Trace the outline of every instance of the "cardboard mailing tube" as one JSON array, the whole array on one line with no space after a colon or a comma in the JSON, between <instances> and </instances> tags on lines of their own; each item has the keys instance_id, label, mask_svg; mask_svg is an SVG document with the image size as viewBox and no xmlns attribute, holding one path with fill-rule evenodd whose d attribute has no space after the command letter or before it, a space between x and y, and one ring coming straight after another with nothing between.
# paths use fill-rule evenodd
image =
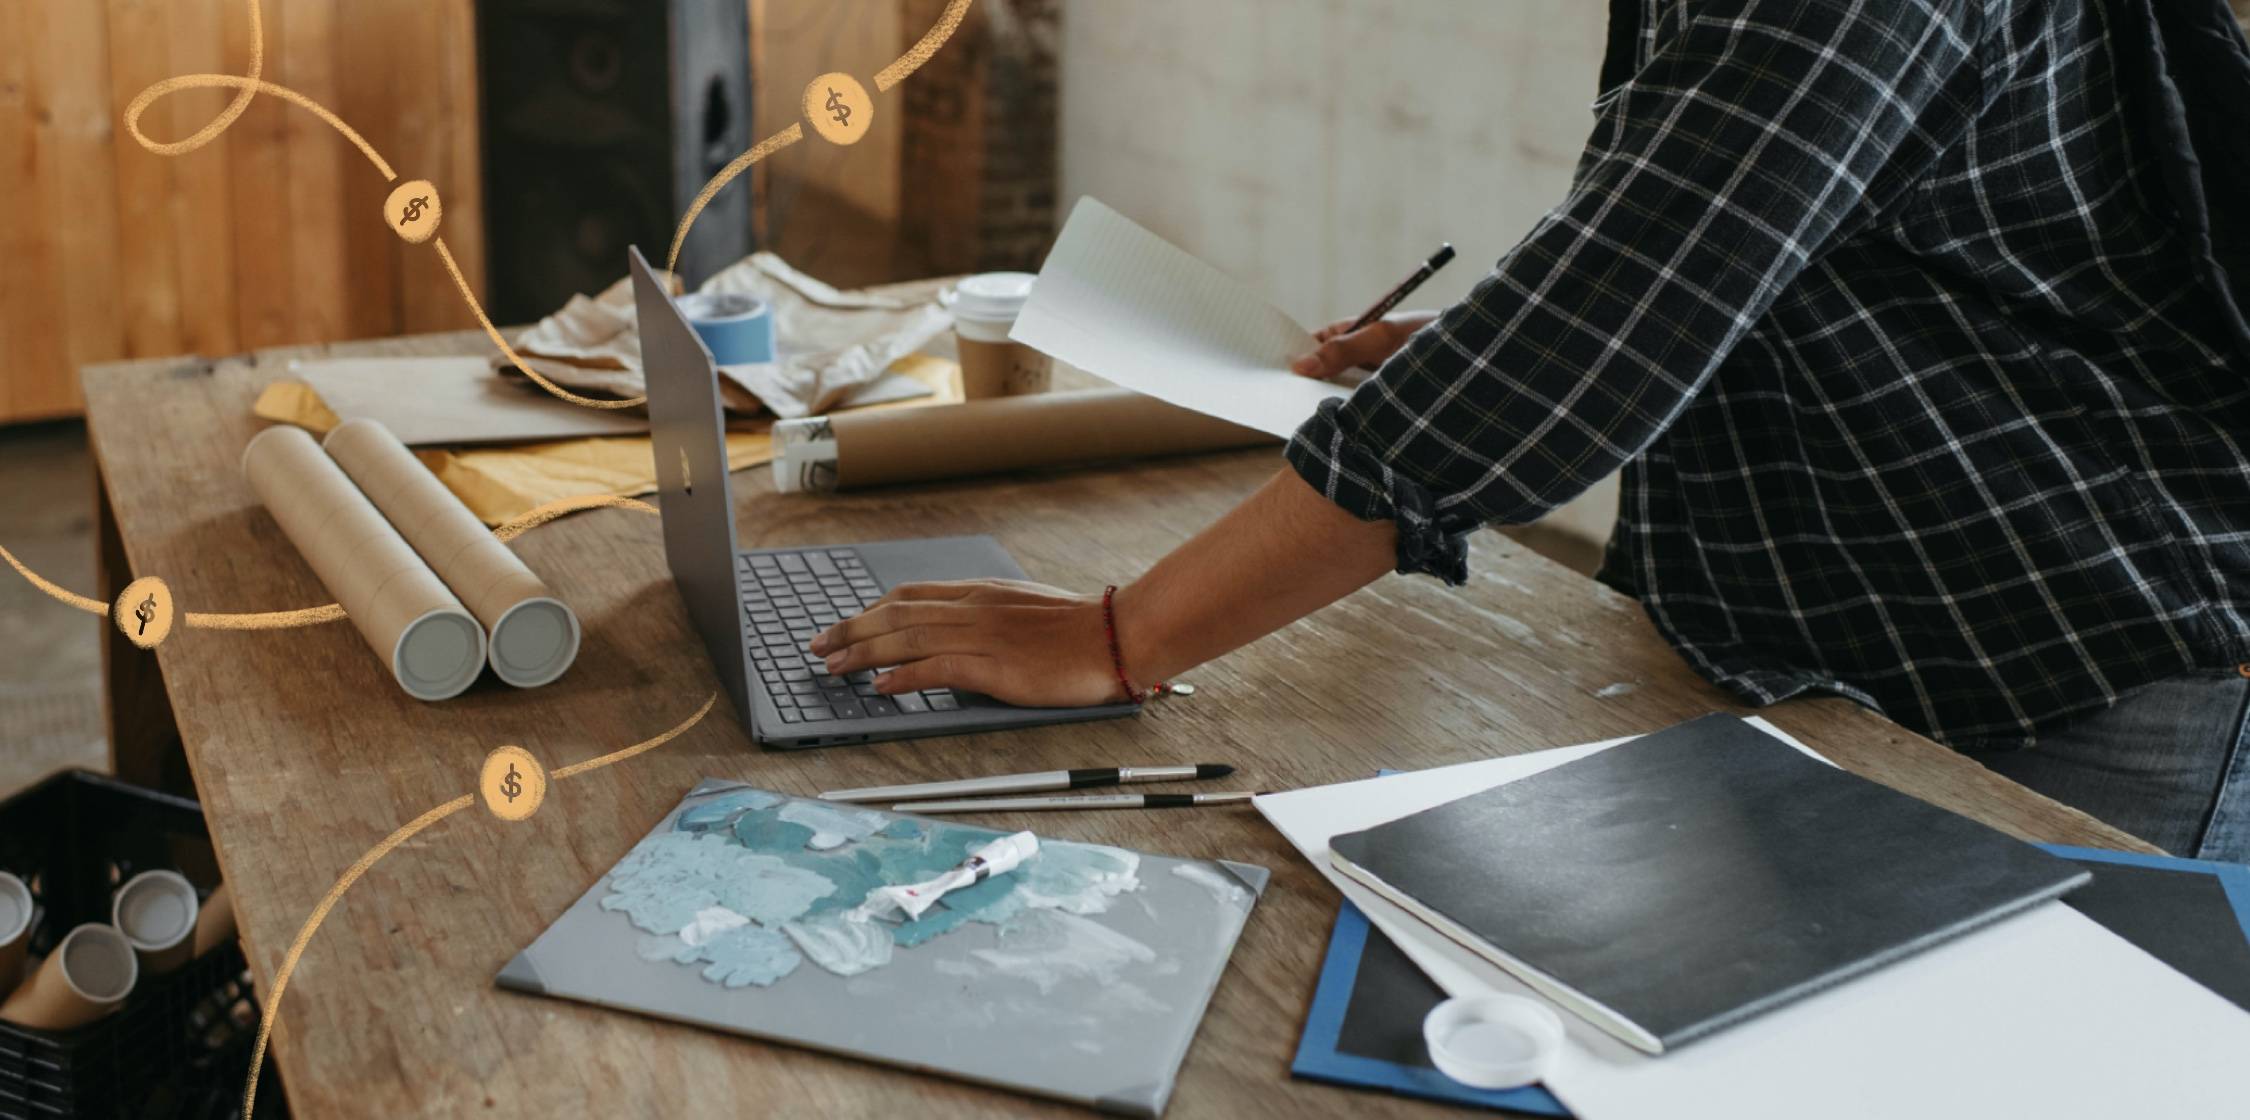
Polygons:
<instances>
[{"instance_id":1,"label":"cardboard mailing tube","mask_svg":"<svg viewBox=\"0 0 2250 1120\"><path fill-rule=\"evenodd\" d=\"M382 424L366 418L340 424L323 441L327 453L487 630L489 663L501 679L520 688L541 685L560 677L574 660L582 634L578 618L515 555Z\"/></svg>"},{"instance_id":2,"label":"cardboard mailing tube","mask_svg":"<svg viewBox=\"0 0 2250 1120\"><path fill-rule=\"evenodd\" d=\"M224 942L234 940L237 932L237 920L231 902L231 896L227 883L221 882L200 904L193 934L193 956L198 958Z\"/></svg>"},{"instance_id":3,"label":"cardboard mailing tube","mask_svg":"<svg viewBox=\"0 0 2250 1120\"><path fill-rule=\"evenodd\" d=\"M302 429L278 425L257 435L244 450L243 465L248 480L278 524L404 689L419 700L440 700L459 694L475 680L486 659L485 630L357 487Z\"/></svg>"},{"instance_id":4,"label":"cardboard mailing tube","mask_svg":"<svg viewBox=\"0 0 2250 1120\"><path fill-rule=\"evenodd\" d=\"M67 1030L90 1023L121 1006L137 981L139 965L132 947L124 935L108 924L90 923L75 927L56 947L33 976L0 1007L0 1019L36 1029L54 1031Z\"/></svg>"},{"instance_id":5,"label":"cardboard mailing tube","mask_svg":"<svg viewBox=\"0 0 2250 1120\"><path fill-rule=\"evenodd\" d=\"M1256 446L1279 442L1273 437L1124 389L1101 389L999 398L928 408L856 411L775 424L775 479L779 490L817 492L1017 470Z\"/></svg>"},{"instance_id":6,"label":"cardboard mailing tube","mask_svg":"<svg viewBox=\"0 0 2250 1120\"><path fill-rule=\"evenodd\" d=\"M17 876L8 872L0 872L0 1000L4 1000L22 980L31 935L34 901L27 885Z\"/></svg>"},{"instance_id":7,"label":"cardboard mailing tube","mask_svg":"<svg viewBox=\"0 0 2250 1120\"><path fill-rule=\"evenodd\" d=\"M199 911L195 888L182 876L170 870L150 870L139 873L118 889L113 898L112 925L125 935L139 957L142 975L155 976L170 972L193 959L194 937Z\"/></svg>"}]
</instances>

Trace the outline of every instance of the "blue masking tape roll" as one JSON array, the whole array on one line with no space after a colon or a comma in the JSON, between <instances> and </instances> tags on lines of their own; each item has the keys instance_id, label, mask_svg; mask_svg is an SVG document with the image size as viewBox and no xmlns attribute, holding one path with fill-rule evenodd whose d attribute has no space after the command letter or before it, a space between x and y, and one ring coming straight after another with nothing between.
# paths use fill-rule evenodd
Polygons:
<instances>
[{"instance_id":1,"label":"blue masking tape roll","mask_svg":"<svg viewBox=\"0 0 2250 1120\"><path fill-rule=\"evenodd\" d=\"M773 319L770 307L765 301L743 293L721 292L697 292L678 300L680 311L711 352L716 364L725 365L771 362L775 357Z\"/></svg>"}]
</instances>

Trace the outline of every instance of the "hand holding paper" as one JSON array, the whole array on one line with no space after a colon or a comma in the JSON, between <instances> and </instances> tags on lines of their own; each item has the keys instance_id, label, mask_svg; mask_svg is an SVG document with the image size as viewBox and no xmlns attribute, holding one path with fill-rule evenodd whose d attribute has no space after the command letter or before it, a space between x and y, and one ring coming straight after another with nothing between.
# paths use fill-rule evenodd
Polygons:
<instances>
[{"instance_id":1,"label":"hand holding paper","mask_svg":"<svg viewBox=\"0 0 2250 1120\"><path fill-rule=\"evenodd\" d=\"M1314 335L1247 287L1088 196L1074 208L1012 332L1010 338L1124 387L1287 439L1322 401L1347 395L1349 388L1291 374L1292 361L1318 348Z\"/></svg>"}]
</instances>

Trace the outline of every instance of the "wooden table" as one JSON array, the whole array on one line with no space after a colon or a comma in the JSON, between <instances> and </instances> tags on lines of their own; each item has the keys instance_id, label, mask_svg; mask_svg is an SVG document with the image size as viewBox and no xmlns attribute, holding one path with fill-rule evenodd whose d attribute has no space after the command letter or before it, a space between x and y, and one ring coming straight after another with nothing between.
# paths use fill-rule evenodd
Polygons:
<instances>
[{"instance_id":1,"label":"wooden table","mask_svg":"<svg viewBox=\"0 0 2250 1120\"><path fill-rule=\"evenodd\" d=\"M1245 786L1291 788L1647 731L1712 709L1741 710L1669 650L1634 602L1488 532L1474 542L1471 584L1455 590L1425 578L1392 578L1189 676L1201 692L1124 721L793 753L765 753L750 744L725 700L692 732L642 757L554 787L535 818L509 825L476 808L440 822L376 864L326 920L291 979L273 1051L297 1111L310 1116L879 1114L1063 1113L1061 1106L937 1078L494 989L494 974L596 880L701 776L739 778L787 792L1118 762L1233 761ZM130 778L162 777L166 696L233 895L247 952L263 989L314 905L349 865L403 822L473 788L478 764L495 745L520 743L552 768L615 750L675 725L721 688L667 576L656 518L602 509L531 531L514 547L585 620L578 663L558 684L522 692L487 679L458 699L429 705L406 698L348 623L266 633L179 631L151 657L113 638L110 663L120 769ZM105 598L135 575L162 575L187 610L267 611L318 604L329 598L252 495L238 468L254 395L296 356L484 353L481 336L458 334L284 350L219 361L183 358L90 367L83 381L103 485ZM746 548L967 533L996 535L1037 579L1083 589L1126 580L1251 491L1278 466L1271 450L824 497L776 496L763 469L734 476ZM1459 1115L1444 1108L1291 1080L1287 1071L1339 896L1251 810L1175 814L1097 813L1035 822L1062 838L1261 863L1274 870L1186 1061L1171 1116ZM2147 849L2144 845L1843 700L1779 705L1768 716L1827 757L1870 777L2029 839Z\"/></svg>"}]
</instances>

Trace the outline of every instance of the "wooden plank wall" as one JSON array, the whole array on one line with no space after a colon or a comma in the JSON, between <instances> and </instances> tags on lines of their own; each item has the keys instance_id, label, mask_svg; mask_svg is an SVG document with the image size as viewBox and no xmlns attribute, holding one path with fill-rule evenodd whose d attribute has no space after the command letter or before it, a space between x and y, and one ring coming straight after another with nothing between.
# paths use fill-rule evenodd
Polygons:
<instances>
[{"instance_id":1,"label":"wooden plank wall","mask_svg":"<svg viewBox=\"0 0 2250 1120\"><path fill-rule=\"evenodd\" d=\"M902 98L896 92L876 97L876 125L860 142L844 148L811 137L751 169L754 226L760 247L772 250L811 275L846 288L908 278L915 271L898 259L903 130L884 113L897 113ZM872 89L872 76L928 28L905 26L903 0L750 0L754 135L763 138L802 120L801 99L805 86L821 73L853 73Z\"/></svg>"},{"instance_id":2,"label":"wooden plank wall","mask_svg":"<svg viewBox=\"0 0 2250 1120\"><path fill-rule=\"evenodd\" d=\"M122 109L145 86L178 73L245 73L251 48L248 10L243 0L0 0L0 422L72 415L81 409L75 370L94 361L188 353L221 355L264 346L459 328L474 324L431 248L401 243L376 216L390 186L349 143L316 117L272 98L258 98L228 132L199 151L166 158L142 149L122 127ZM404 178L428 178L441 188L445 205L443 234L474 286L483 287L484 241L479 170L473 0L263 0L267 79L323 103L368 138ZM159 141L183 139L218 114L233 90L180 92L153 105L142 131Z\"/></svg>"},{"instance_id":3,"label":"wooden plank wall","mask_svg":"<svg viewBox=\"0 0 2250 1120\"><path fill-rule=\"evenodd\" d=\"M245 0L0 0L0 423L73 415L81 409L75 371L89 362L191 353L215 356L276 345L456 329L475 325L432 250L399 242L376 215L391 186L323 120L271 97L258 98L228 131L200 151L165 157L144 150L122 127L122 109L148 84L182 73L245 73L251 44ZM428 178L442 190L446 241L481 294L484 249L473 0L262 0L268 79L329 107L376 146L402 178ZM902 193L913 189L895 121L848 149L816 141L798 144L750 173L760 241L818 277L848 286L899 279L928 269L899 239ZM755 134L762 137L797 121L803 85L826 70L870 76L923 33L942 3L899 0L745 0L751 5ZM204 88L159 100L143 118L143 131L158 142L187 137L216 116L234 91ZM953 49L971 52L985 25L974 8ZM897 94L881 98L881 109L899 112Z\"/></svg>"}]
</instances>

